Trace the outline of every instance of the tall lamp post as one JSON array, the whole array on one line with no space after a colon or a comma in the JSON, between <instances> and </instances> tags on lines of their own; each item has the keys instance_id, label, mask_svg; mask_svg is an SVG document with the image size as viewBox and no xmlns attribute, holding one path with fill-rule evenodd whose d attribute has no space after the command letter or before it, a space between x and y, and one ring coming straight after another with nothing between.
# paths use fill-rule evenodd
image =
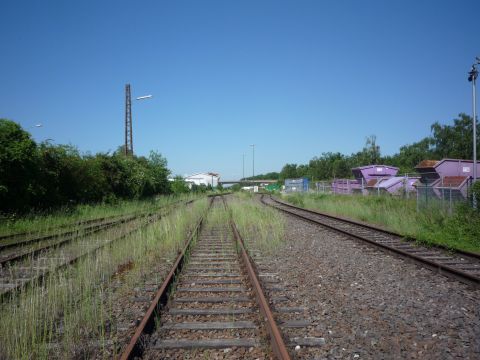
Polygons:
<instances>
[{"instance_id":1,"label":"tall lamp post","mask_svg":"<svg viewBox=\"0 0 480 360\"><path fill-rule=\"evenodd\" d=\"M246 179L245 178L245 154L242 154L242 180Z\"/></svg>"},{"instance_id":2,"label":"tall lamp post","mask_svg":"<svg viewBox=\"0 0 480 360\"><path fill-rule=\"evenodd\" d=\"M254 180L253 178L255 175L255 144L251 144L253 155L252 160L252 180Z\"/></svg>"},{"instance_id":3,"label":"tall lamp post","mask_svg":"<svg viewBox=\"0 0 480 360\"><path fill-rule=\"evenodd\" d=\"M126 101L125 112L125 147L124 151L126 156L130 155L133 156L133 137L132 118L131 89L130 84L126 84L125 89L125 97ZM152 98L152 95L141 96L136 98L136 100L141 100L148 99Z\"/></svg>"},{"instance_id":4,"label":"tall lamp post","mask_svg":"<svg viewBox=\"0 0 480 360\"><path fill-rule=\"evenodd\" d=\"M468 81L472 83L472 90L473 112L473 183L475 183L477 179L477 164L476 141L476 80L478 76L478 71L476 65L480 64L480 58L476 56L476 59L468 75ZM473 200L473 204L474 208L477 208L477 199L474 193Z\"/></svg>"}]
</instances>

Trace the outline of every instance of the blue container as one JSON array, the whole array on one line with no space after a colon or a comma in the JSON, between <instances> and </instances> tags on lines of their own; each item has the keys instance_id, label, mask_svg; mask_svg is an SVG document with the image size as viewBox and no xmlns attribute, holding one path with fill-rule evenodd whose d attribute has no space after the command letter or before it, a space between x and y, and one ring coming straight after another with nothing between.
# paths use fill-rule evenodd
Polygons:
<instances>
[{"instance_id":1,"label":"blue container","mask_svg":"<svg viewBox=\"0 0 480 360\"><path fill-rule=\"evenodd\" d=\"M286 179L285 182L285 190L287 193L296 192L308 192L309 188L309 179L307 178L300 178L296 179Z\"/></svg>"}]
</instances>

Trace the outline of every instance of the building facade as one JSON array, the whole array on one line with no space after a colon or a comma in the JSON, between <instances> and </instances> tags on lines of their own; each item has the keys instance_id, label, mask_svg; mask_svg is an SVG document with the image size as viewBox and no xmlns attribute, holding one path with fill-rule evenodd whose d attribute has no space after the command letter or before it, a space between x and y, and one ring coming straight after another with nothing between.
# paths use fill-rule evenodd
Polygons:
<instances>
[{"instance_id":1,"label":"building facade","mask_svg":"<svg viewBox=\"0 0 480 360\"><path fill-rule=\"evenodd\" d=\"M203 185L207 186L210 185L213 187L217 187L220 179L220 175L216 173L210 172L205 172L203 173L198 173L188 176L187 175L184 179L187 184L189 184L190 189L192 184L199 185Z\"/></svg>"}]
</instances>

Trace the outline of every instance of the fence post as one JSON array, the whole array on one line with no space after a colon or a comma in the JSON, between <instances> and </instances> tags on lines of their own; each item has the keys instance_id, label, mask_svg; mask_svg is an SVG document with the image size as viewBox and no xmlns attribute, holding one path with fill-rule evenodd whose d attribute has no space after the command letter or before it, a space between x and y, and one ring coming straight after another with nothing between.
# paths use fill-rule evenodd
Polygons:
<instances>
[{"instance_id":1,"label":"fence post","mask_svg":"<svg viewBox=\"0 0 480 360\"><path fill-rule=\"evenodd\" d=\"M451 216L452 212L452 190L450 185L449 203L449 213Z\"/></svg>"},{"instance_id":2,"label":"fence post","mask_svg":"<svg viewBox=\"0 0 480 360\"><path fill-rule=\"evenodd\" d=\"M427 189L425 189L425 209L428 205L428 198ZM427 184L424 186L427 187Z\"/></svg>"},{"instance_id":3,"label":"fence post","mask_svg":"<svg viewBox=\"0 0 480 360\"><path fill-rule=\"evenodd\" d=\"M416 208L418 214L419 211L419 190L421 189L421 185L420 184L417 188L416 195Z\"/></svg>"}]
</instances>

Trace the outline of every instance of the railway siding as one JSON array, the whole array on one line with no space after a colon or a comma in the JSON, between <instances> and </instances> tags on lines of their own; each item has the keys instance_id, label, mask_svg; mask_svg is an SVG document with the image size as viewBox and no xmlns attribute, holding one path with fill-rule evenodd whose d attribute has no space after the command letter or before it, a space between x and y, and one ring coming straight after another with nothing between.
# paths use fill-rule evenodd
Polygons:
<instances>
[{"instance_id":1,"label":"railway siding","mask_svg":"<svg viewBox=\"0 0 480 360\"><path fill-rule=\"evenodd\" d=\"M274 207L284 212L357 239L376 247L402 257L407 260L413 261L438 273L461 281L477 288L480 288L480 255L471 253L462 252L458 253L437 247L428 247L422 246L410 240L405 239L399 235L363 224L297 207L275 199L272 197L262 196L262 201L266 204Z\"/></svg>"},{"instance_id":2,"label":"railway siding","mask_svg":"<svg viewBox=\"0 0 480 360\"><path fill-rule=\"evenodd\" d=\"M453 359L460 358L475 359L480 356L480 342L477 337L480 332L480 290L437 274L421 266L415 266L394 255L345 235L289 215L280 213L287 223L286 232L286 241L272 252L260 251L257 256L262 259L263 270L278 274L285 287L284 299L296 301L299 306L307 308L305 317L309 315L313 326L312 331L324 338L325 344L316 348L300 348L294 355L298 358L323 358L376 359L397 358L420 359ZM247 241L252 245L255 239L251 237Z\"/></svg>"},{"instance_id":3,"label":"railway siding","mask_svg":"<svg viewBox=\"0 0 480 360\"><path fill-rule=\"evenodd\" d=\"M218 199L214 199L214 209L205 228L200 232L196 243L190 253L188 244L175 264L188 253L188 261L182 266L176 284L171 287L169 303L152 303L151 307L159 311L154 332L147 324L151 322L147 313L123 355L122 359L132 358L142 354L144 358L156 358L160 357L183 358L213 357L218 358L269 358L290 359L289 355L278 327L274 320L249 257L245 251L236 231L234 224L229 222L229 218ZM166 289L165 283L156 295L156 299L167 298L161 292ZM141 329L142 325L147 325L147 331ZM174 266L170 273L177 272Z\"/></svg>"}]
</instances>

